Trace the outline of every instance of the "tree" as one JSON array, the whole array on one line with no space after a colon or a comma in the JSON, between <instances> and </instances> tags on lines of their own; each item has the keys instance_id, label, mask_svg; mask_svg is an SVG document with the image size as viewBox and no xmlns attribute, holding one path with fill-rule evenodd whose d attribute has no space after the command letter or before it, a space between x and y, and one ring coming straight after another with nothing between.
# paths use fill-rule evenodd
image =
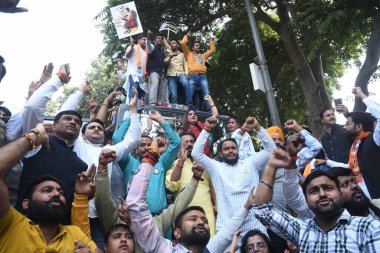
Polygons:
<instances>
[{"instance_id":1,"label":"tree","mask_svg":"<svg viewBox=\"0 0 380 253\"><path fill-rule=\"evenodd\" d=\"M211 92L221 114L231 115L235 115L243 119L250 115L254 115L258 117L263 125L270 125L270 120L269 113L265 96L261 91L254 92L249 68L249 64L255 61L255 49L249 27L248 20L234 20L227 22L221 30L216 33L218 40L218 48L211 62L211 68L208 72L208 78L210 82ZM268 66L275 94L281 120L283 123L286 119L293 118L301 122L305 120L304 116L307 111L304 105L304 97L298 86L296 77L290 61L287 57L284 46L279 36L263 23L259 21L259 29L267 59L269 59ZM289 108L295 108L290 111Z\"/></svg>"},{"instance_id":2,"label":"tree","mask_svg":"<svg viewBox=\"0 0 380 253\"><path fill-rule=\"evenodd\" d=\"M370 79L378 68L377 64L380 56L380 2L376 0L363 1L357 0L325 1L314 0L309 1L295 1L287 6L298 25L298 31L300 31L302 41L307 43L314 42L314 52L322 50L323 54L332 54L339 61L344 64L352 60L359 66L360 65L359 56L366 52L366 58L356 79L355 86L360 86L368 94L367 86ZM365 104L356 98L354 110L365 110Z\"/></svg>"},{"instance_id":3,"label":"tree","mask_svg":"<svg viewBox=\"0 0 380 253\"><path fill-rule=\"evenodd\" d=\"M146 0L142 1L134 1L138 10L139 16L145 31L149 30L157 33L161 24L165 21L170 21L178 25L180 32L176 38L181 38L189 29L195 32L203 29L210 30L214 28L226 17L235 17L244 14L244 6L242 2L237 0L230 1L226 0L217 1L213 0L197 1L160 0L158 5L155 0ZM123 0L108 0L108 4L95 18L101 23L97 26L104 35L104 39L105 47L102 53L114 62L119 58L122 58L125 53L125 48L129 43L129 38L119 39L116 34L116 30L113 23L110 8L125 3Z\"/></svg>"},{"instance_id":4,"label":"tree","mask_svg":"<svg viewBox=\"0 0 380 253\"><path fill-rule=\"evenodd\" d=\"M377 0L371 0L369 4L360 4L360 0L341 0L341 1L310 0L253 0L255 17L264 23L281 38L286 53L282 61L292 63L294 78L287 84L294 85L294 88L283 92L278 85L276 89L277 100L285 101L287 97L280 97L288 95L287 92L295 90L299 91L300 86L304 97L304 102L298 103L307 108L308 124L317 136L322 134L322 131L318 115L321 110L331 106L330 95L333 88L337 86L337 78L341 76L351 60L358 62L364 46L367 42L370 27L369 17L371 17L373 11L368 11L370 8L379 10ZM135 1L142 21L144 28L154 31L159 27L159 22L170 21L179 25L182 32L178 36L181 37L188 29L194 32L202 29L203 31L219 29L222 32L229 22L247 20L243 1L231 0L175 1L175 0L161 0L160 3L152 8L153 1ZM118 40L112 23L112 19L108 8L123 3L119 0L110 0L109 5L96 17L102 21L100 27L104 34L106 47L103 53L113 60L123 55L126 40ZM244 87L237 86L228 88L230 93L237 89L249 95L243 100L237 97L237 101L246 101L247 98L257 98L257 94L251 95L251 91ZM272 66L269 68L273 80L279 73L270 69L273 67L277 71L290 68L290 65L276 68ZM232 70L229 72L237 77L235 80L249 80L246 73L238 77L239 72ZM242 39L242 34L237 31L244 30L242 26L233 32L236 42ZM214 76L218 80L218 87L228 85L224 81L229 78L221 78L221 76ZM232 101L222 103L225 108L242 105ZM223 38L218 38L217 51L223 43ZM268 56L270 48L267 47L265 53ZM266 57L271 66L271 58ZM250 51L254 56L254 50ZM266 109L266 105L260 104ZM243 111L246 107L240 107ZM217 56L214 57L217 63Z\"/></svg>"}]
</instances>

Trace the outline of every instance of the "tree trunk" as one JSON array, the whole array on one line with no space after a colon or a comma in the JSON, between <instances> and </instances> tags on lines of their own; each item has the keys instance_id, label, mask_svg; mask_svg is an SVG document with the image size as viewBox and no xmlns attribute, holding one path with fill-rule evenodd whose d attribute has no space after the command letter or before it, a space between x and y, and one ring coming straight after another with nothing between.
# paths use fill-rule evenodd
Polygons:
<instances>
[{"instance_id":1,"label":"tree trunk","mask_svg":"<svg viewBox=\"0 0 380 253\"><path fill-rule=\"evenodd\" d=\"M321 53L317 53L319 54L311 61L310 66L311 69L314 77L317 83L320 92L322 103L324 108L328 108L331 107L331 101L329 96L324 78L324 74Z\"/></svg>"},{"instance_id":2,"label":"tree trunk","mask_svg":"<svg viewBox=\"0 0 380 253\"><path fill-rule=\"evenodd\" d=\"M361 87L364 93L368 95L368 83L370 79L373 74L378 68L377 64L378 64L380 57L380 11L377 11L376 15L373 18L372 24L371 33L367 46L367 50L366 57L364 63L361 68L355 81L355 87ZM360 100L362 99L355 98L355 105L353 111L365 111L367 106Z\"/></svg>"},{"instance_id":3,"label":"tree trunk","mask_svg":"<svg viewBox=\"0 0 380 253\"><path fill-rule=\"evenodd\" d=\"M306 100L305 102L309 111L308 123L315 136L320 137L323 135L323 130L319 118L319 113L325 106L330 104L326 88L323 82L318 84L314 76L313 72L297 42L295 34L290 28L290 18L286 7L282 1L278 0L277 2L277 10L280 20L280 34L287 52L293 64ZM319 68L323 65L319 64ZM321 70L320 73L324 73Z\"/></svg>"}]
</instances>

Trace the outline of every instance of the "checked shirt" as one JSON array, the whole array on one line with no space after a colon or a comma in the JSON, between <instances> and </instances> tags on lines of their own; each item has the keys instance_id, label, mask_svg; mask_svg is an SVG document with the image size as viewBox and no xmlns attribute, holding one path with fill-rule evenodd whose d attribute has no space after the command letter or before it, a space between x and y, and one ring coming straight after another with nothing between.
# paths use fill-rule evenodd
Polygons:
<instances>
[{"instance_id":1,"label":"checked shirt","mask_svg":"<svg viewBox=\"0 0 380 253\"><path fill-rule=\"evenodd\" d=\"M304 252L323 253L331 253L350 252L354 253L375 252L380 252L380 222L370 217L363 217L351 216L345 208L334 226L329 231L324 232L319 228L314 219L310 219L302 220L295 218L288 214L274 209L272 204L266 203L261 205L257 205L253 208L257 219L268 228L277 233L286 240L290 240L297 243L299 246L300 253Z\"/></svg>"}]
</instances>

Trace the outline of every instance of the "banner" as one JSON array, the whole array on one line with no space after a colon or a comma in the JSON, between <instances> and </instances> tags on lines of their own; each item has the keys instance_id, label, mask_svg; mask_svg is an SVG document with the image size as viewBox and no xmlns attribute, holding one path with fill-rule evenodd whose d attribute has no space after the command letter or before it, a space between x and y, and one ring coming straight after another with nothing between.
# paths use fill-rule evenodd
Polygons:
<instances>
[{"instance_id":1,"label":"banner","mask_svg":"<svg viewBox=\"0 0 380 253\"><path fill-rule=\"evenodd\" d=\"M159 30L160 32L163 31L170 31L176 34L178 33L178 30L177 26L170 22L165 22L160 26Z\"/></svg>"},{"instance_id":2,"label":"banner","mask_svg":"<svg viewBox=\"0 0 380 253\"><path fill-rule=\"evenodd\" d=\"M117 34L120 39L144 32L143 30L134 1L126 3L116 6L117 7L110 8L114 24L116 28Z\"/></svg>"}]
</instances>

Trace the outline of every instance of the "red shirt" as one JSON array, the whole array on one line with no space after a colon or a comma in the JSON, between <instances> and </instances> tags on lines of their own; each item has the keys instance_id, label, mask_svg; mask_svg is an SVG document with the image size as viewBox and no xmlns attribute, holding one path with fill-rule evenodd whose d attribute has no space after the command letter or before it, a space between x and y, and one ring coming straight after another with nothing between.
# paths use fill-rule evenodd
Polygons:
<instances>
[{"instance_id":1,"label":"red shirt","mask_svg":"<svg viewBox=\"0 0 380 253\"><path fill-rule=\"evenodd\" d=\"M189 129L188 132L192 132L195 136L197 139L203 129L205 125L205 124L199 121L198 121L196 125L189 125ZM209 141L207 140L203 153L207 155L208 157L213 158L212 152L209 143Z\"/></svg>"}]
</instances>

